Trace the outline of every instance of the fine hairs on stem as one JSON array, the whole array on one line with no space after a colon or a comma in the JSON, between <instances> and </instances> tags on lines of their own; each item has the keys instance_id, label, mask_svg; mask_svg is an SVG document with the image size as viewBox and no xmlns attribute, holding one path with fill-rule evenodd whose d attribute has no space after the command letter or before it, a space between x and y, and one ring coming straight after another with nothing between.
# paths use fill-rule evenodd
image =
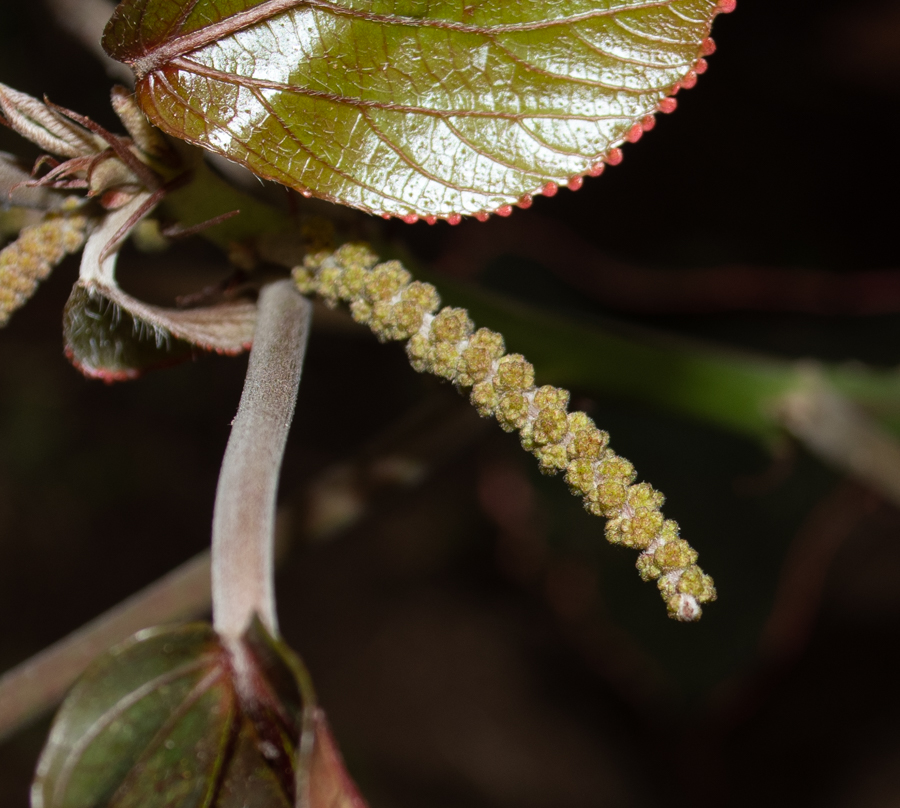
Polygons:
<instances>
[{"instance_id":1,"label":"fine hairs on stem","mask_svg":"<svg viewBox=\"0 0 900 808\"><path fill-rule=\"evenodd\" d=\"M261 290L256 330L243 392L222 465L217 490L212 533L212 591L214 628L225 638L238 639L256 614L271 634L278 634L274 594L274 511L282 457L295 406L310 324L311 304L299 294L291 281L285 280L268 285Z\"/></svg>"}]
</instances>

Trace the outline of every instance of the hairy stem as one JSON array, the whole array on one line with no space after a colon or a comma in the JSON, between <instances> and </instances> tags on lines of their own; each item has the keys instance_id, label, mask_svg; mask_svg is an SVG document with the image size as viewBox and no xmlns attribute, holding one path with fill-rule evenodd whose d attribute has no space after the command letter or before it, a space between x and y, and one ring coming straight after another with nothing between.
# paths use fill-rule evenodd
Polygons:
<instances>
[{"instance_id":1,"label":"hairy stem","mask_svg":"<svg viewBox=\"0 0 900 808\"><path fill-rule=\"evenodd\" d=\"M209 571L210 565L209 553L204 551L171 572L0 677L0 741L9 736L61 700L74 681L98 655L140 630L154 625L198 617L208 610L210 599Z\"/></svg>"},{"instance_id":2,"label":"hairy stem","mask_svg":"<svg viewBox=\"0 0 900 808\"><path fill-rule=\"evenodd\" d=\"M224 637L239 638L256 613L271 633L278 634L273 585L275 503L283 452L294 411L310 324L311 304L297 292L290 281L279 281L263 288L260 296L258 319L243 392L226 451L218 483L212 533L212 588L214 627Z\"/></svg>"},{"instance_id":3,"label":"hairy stem","mask_svg":"<svg viewBox=\"0 0 900 808\"><path fill-rule=\"evenodd\" d=\"M367 514L374 503L383 503L387 489L408 489L424 483L434 468L442 465L481 435L486 423L461 404L448 408L445 396L430 400L414 408L384 430L352 460L339 462L319 473L310 488L301 492L308 515L300 529L307 541L327 541ZM0 677L0 742L58 703L91 661L108 647L123 641L137 631L158 624L199 617L211 609L210 551L204 551L121 603ZM280 541L276 547L276 565L281 559L287 547Z\"/></svg>"}]
</instances>

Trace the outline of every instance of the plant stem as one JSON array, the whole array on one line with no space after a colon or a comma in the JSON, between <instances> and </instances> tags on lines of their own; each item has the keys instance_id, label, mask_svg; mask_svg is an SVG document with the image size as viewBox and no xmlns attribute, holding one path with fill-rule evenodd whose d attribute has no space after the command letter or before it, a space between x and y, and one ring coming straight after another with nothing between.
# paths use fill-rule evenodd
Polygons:
<instances>
[{"instance_id":1,"label":"plant stem","mask_svg":"<svg viewBox=\"0 0 900 808\"><path fill-rule=\"evenodd\" d=\"M673 411L745 436L768 441L782 433L776 407L784 396L807 388L812 366L835 391L876 414L878 422L891 433L900 433L897 415L900 398L900 373L851 364L783 360L737 350L731 350L602 318L563 315L498 295L470 284L417 272L416 277L436 283L446 303L467 308L474 319L502 332L510 350L521 351L536 365L540 381L595 394L613 395Z\"/></svg>"},{"instance_id":2,"label":"plant stem","mask_svg":"<svg viewBox=\"0 0 900 808\"><path fill-rule=\"evenodd\" d=\"M826 463L857 478L896 505L900 505L900 442L859 407L831 387L824 378L813 376L805 389L799 389L784 396L778 402L777 413L785 427Z\"/></svg>"},{"instance_id":3,"label":"plant stem","mask_svg":"<svg viewBox=\"0 0 900 808\"><path fill-rule=\"evenodd\" d=\"M273 636L278 632L274 595L274 529L276 496L283 452L294 411L310 324L311 304L297 292L292 282L285 280L264 287L260 295L257 325L242 397L225 454L217 490L212 533L212 589L214 628L226 638L239 638L256 614Z\"/></svg>"},{"instance_id":4,"label":"plant stem","mask_svg":"<svg viewBox=\"0 0 900 808\"><path fill-rule=\"evenodd\" d=\"M309 541L323 542L330 539L369 512L374 503L383 504L387 488L402 489L418 486L430 477L428 473L471 444L489 424L455 396L438 396L418 405L375 437L353 460L335 463L318 474L309 489L300 491L309 515L302 525L302 535ZM97 655L140 630L158 624L196 618L210 611L210 552L206 550L54 644L0 676L0 742L55 705ZM280 542L276 549L276 563L282 559L287 546Z\"/></svg>"},{"instance_id":5,"label":"plant stem","mask_svg":"<svg viewBox=\"0 0 900 808\"><path fill-rule=\"evenodd\" d=\"M97 656L138 631L154 625L198 617L208 610L210 599L209 571L210 563L209 552L203 552L23 663L0 676L0 741L9 736L61 700L74 681Z\"/></svg>"}]
</instances>

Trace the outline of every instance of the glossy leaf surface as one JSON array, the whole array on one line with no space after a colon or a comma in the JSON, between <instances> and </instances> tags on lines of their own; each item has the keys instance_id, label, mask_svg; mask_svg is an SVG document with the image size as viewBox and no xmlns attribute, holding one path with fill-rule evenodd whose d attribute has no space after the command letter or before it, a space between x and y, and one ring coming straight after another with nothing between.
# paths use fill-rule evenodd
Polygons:
<instances>
[{"instance_id":1,"label":"glossy leaf surface","mask_svg":"<svg viewBox=\"0 0 900 808\"><path fill-rule=\"evenodd\" d=\"M32 792L32 808L332 808L364 808L335 748L303 667L283 644L269 636L258 621L238 644L226 647L208 624L145 630L96 661L70 693L56 718L40 762Z\"/></svg>"},{"instance_id":2,"label":"glossy leaf surface","mask_svg":"<svg viewBox=\"0 0 900 808\"><path fill-rule=\"evenodd\" d=\"M190 0L123 0L107 28L103 47L136 70L138 102L153 122L171 134L220 153L261 175L311 194L372 212L413 219L509 212L514 204L528 205L533 193L553 194L559 185L580 186L580 178L622 158L615 149L626 140L635 140L657 110L675 107L666 97L696 79L694 69L712 46L707 39L714 14L734 7L732 0L482 0Z\"/></svg>"}]
</instances>

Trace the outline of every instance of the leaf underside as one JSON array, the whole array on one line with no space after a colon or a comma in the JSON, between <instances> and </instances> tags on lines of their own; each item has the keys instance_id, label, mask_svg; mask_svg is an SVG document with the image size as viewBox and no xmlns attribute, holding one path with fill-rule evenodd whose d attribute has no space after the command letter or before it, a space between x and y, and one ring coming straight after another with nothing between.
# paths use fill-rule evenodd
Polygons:
<instances>
[{"instance_id":1,"label":"leaf underside","mask_svg":"<svg viewBox=\"0 0 900 808\"><path fill-rule=\"evenodd\" d=\"M95 661L69 695L56 718L40 760L32 792L32 808L366 808L343 766L302 664L257 621L240 642L243 674L238 673L231 651L207 624L145 630Z\"/></svg>"},{"instance_id":2,"label":"leaf underside","mask_svg":"<svg viewBox=\"0 0 900 808\"><path fill-rule=\"evenodd\" d=\"M695 81L695 70L712 47L708 37L713 16L734 6L731 0L330 0L123 0L107 28L102 42L108 53L136 70L138 101L149 118L168 133L221 154L261 175L313 195L381 215L458 221L461 215L509 214L513 205L527 206L535 193L553 194L559 185L579 186L582 178L622 159L617 147L650 126L654 112L675 107L663 99Z\"/></svg>"},{"instance_id":3,"label":"leaf underside","mask_svg":"<svg viewBox=\"0 0 900 808\"><path fill-rule=\"evenodd\" d=\"M63 331L66 356L85 376L109 382L131 380L151 369L167 366L189 359L198 349L232 355L246 351L252 341L256 317L255 303L241 300L195 309L166 309L145 304L126 294L117 287L87 286L80 281L74 287L64 310Z\"/></svg>"}]
</instances>

